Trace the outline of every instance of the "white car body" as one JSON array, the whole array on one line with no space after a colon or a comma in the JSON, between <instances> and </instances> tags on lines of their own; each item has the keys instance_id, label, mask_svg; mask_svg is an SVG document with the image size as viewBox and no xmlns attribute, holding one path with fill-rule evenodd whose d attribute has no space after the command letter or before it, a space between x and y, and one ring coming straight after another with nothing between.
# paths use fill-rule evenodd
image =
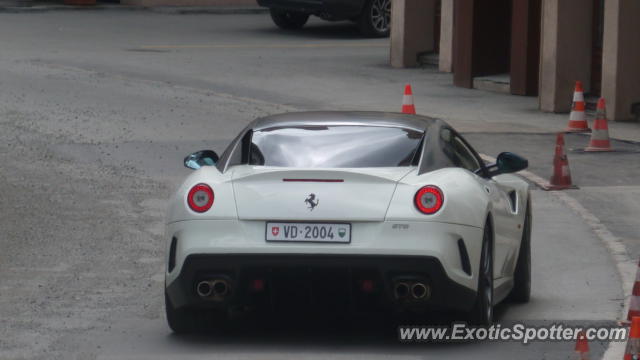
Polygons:
<instances>
[{"instance_id":1,"label":"white car body","mask_svg":"<svg viewBox=\"0 0 640 360\"><path fill-rule=\"evenodd\" d=\"M225 167L204 166L190 174L171 199L166 225L167 261L166 283L170 306L177 307L200 306L225 308L233 303L233 296L243 294L236 271L237 264L224 276L229 282L228 299L203 299L195 293L203 269L184 274L183 265L191 257L207 259L198 266L211 266L211 273L225 272L224 265L215 263L226 256L243 262L243 254L253 259L310 259L308 264L333 258L357 259L371 257L372 261L363 266L375 266L378 257L397 259L435 259L441 266L447 287L436 287L441 280L430 279L429 294L438 299L436 306L470 310L478 287L484 228L491 219L493 236L493 304L506 297L512 289L528 204L528 184L515 175L505 174L489 177L479 175L461 167L446 167L420 173L421 166L334 168L304 168L238 164ZM325 242L265 241L266 222L350 223L350 243ZM436 214L424 215L413 205L416 192L425 185L437 186L444 195L444 202ZM348 124L358 123L351 118L378 116L374 113L299 113L268 121L270 125L302 119L317 123L327 116L330 123L349 118ZM190 209L188 198L190 189L197 184L207 184L214 190L214 203L208 211L200 213ZM441 291L452 287L458 290L450 296L471 298L453 300ZM459 242L462 238L469 262L466 269ZM319 200L313 208L305 201L311 193ZM385 120L407 116L398 114L379 114ZM381 287L388 289L391 281L383 276ZM279 260L267 266L278 266ZM436 126L446 126L439 121Z\"/></svg>"}]
</instances>

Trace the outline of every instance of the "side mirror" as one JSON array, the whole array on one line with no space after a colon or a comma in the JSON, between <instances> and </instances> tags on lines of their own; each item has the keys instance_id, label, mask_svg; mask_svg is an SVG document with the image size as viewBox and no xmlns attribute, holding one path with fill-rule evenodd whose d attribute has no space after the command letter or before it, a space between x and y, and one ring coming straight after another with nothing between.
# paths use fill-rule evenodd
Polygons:
<instances>
[{"instance_id":1,"label":"side mirror","mask_svg":"<svg viewBox=\"0 0 640 360\"><path fill-rule=\"evenodd\" d=\"M514 153L508 152L501 152L498 156L495 164L492 164L487 167L488 171L488 175L491 177L502 174L508 173L512 173L520 171L526 169L528 166L528 160Z\"/></svg>"},{"instance_id":2,"label":"side mirror","mask_svg":"<svg viewBox=\"0 0 640 360\"><path fill-rule=\"evenodd\" d=\"M203 166L215 166L219 159L218 155L214 151L210 150L201 150L193 153L184 158L184 166L191 169L195 170L199 169Z\"/></svg>"}]
</instances>

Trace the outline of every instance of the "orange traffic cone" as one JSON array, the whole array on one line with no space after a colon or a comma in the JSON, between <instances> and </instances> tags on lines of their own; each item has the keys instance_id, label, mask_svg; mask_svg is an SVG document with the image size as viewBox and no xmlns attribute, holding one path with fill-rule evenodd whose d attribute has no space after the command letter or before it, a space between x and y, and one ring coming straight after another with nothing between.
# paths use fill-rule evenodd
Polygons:
<instances>
[{"instance_id":1,"label":"orange traffic cone","mask_svg":"<svg viewBox=\"0 0 640 360\"><path fill-rule=\"evenodd\" d=\"M582 332L579 332L575 347L575 352L579 355L578 359L581 360L588 360L589 358L589 345L584 331L580 331Z\"/></svg>"},{"instance_id":2,"label":"orange traffic cone","mask_svg":"<svg viewBox=\"0 0 640 360\"><path fill-rule=\"evenodd\" d=\"M630 331L626 348L624 356L624 360L631 360L640 358L640 317L633 316Z\"/></svg>"},{"instance_id":3,"label":"orange traffic cone","mask_svg":"<svg viewBox=\"0 0 640 360\"><path fill-rule=\"evenodd\" d=\"M413 99L412 89L410 84L405 85L405 91L403 96L402 107L402 113L409 114L416 114L416 112Z\"/></svg>"},{"instance_id":4,"label":"orange traffic cone","mask_svg":"<svg viewBox=\"0 0 640 360\"><path fill-rule=\"evenodd\" d=\"M613 151L610 142L608 130L608 121L606 115L606 104L604 98L600 98L597 105L597 115L593 125L593 130L589 146L584 150L588 152L600 152Z\"/></svg>"},{"instance_id":5,"label":"orange traffic cone","mask_svg":"<svg viewBox=\"0 0 640 360\"><path fill-rule=\"evenodd\" d=\"M543 187L547 190L559 190L573 188L577 188L572 183L568 159L564 149L564 133L558 133L557 135L554 159L554 172L548 184Z\"/></svg>"},{"instance_id":6,"label":"orange traffic cone","mask_svg":"<svg viewBox=\"0 0 640 360\"><path fill-rule=\"evenodd\" d=\"M633 317L640 317L640 261L638 267L636 274L636 278L634 283L630 301L627 319L629 321L631 321Z\"/></svg>"},{"instance_id":7,"label":"orange traffic cone","mask_svg":"<svg viewBox=\"0 0 640 360\"><path fill-rule=\"evenodd\" d=\"M575 89L573 99L573 103L568 125L565 131L570 132L590 132L591 130L588 125L586 118L585 109L585 103L584 99L582 81L576 81Z\"/></svg>"}]
</instances>

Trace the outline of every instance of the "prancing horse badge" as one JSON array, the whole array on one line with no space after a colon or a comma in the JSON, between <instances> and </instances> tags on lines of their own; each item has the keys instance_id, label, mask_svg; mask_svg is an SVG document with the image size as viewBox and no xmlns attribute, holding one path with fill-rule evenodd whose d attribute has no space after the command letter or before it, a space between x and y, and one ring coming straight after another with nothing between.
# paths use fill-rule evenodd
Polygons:
<instances>
[{"instance_id":1,"label":"prancing horse badge","mask_svg":"<svg viewBox=\"0 0 640 360\"><path fill-rule=\"evenodd\" d=\"M316 195L313 193L312 193L308 195L304 202L308 205L308 209L312 212L319 203L319 199L316 199Z\"/></svg>"}]
</instances>

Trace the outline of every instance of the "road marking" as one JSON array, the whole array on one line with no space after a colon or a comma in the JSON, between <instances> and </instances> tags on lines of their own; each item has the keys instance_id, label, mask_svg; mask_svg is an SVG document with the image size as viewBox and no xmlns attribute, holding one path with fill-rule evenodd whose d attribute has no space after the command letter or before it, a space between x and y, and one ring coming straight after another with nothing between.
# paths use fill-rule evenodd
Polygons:
<instances>
[{"instance_id":1,"label":"road marking","mask_svg":"<svg viewBox=\"0 0 640 360\"><path fill-rule=\"evenodd\" d=\"M140 49L255 49L261 49L306 48L381 48L390 46L388 42L383 43L359 42L342 42L338 43L294 43L288 44L284 43L272 44L201 44L155 45L144 45L140 46Z\"/></svg>"},{"instance_id":2,"label":"road marking","mask_svg":"<svg viewBox=\"0 0 640 360\"><path fill-rule=\"evenodd\" d=\"M626 320L626 316L630 297L638 268L638 264L630 258L626 247L623 241L610 232L606 226L592 213L581 205L576 199L570 196L567 192L557 191L549 191L553 195L581 217L600 241L604 244L616 266L617 271L620 278L624 297L624 303L621 308L619 316L621 320ZM620 359L624 355L626 342L609 342L602 359L607 360ZM517 173L538 186L543 189L547 181L532 172L526 170ZM497 160L490 156L484 154L480 154L482 159L489 162L493 163Z\"/></svg>"}]
</instances>

